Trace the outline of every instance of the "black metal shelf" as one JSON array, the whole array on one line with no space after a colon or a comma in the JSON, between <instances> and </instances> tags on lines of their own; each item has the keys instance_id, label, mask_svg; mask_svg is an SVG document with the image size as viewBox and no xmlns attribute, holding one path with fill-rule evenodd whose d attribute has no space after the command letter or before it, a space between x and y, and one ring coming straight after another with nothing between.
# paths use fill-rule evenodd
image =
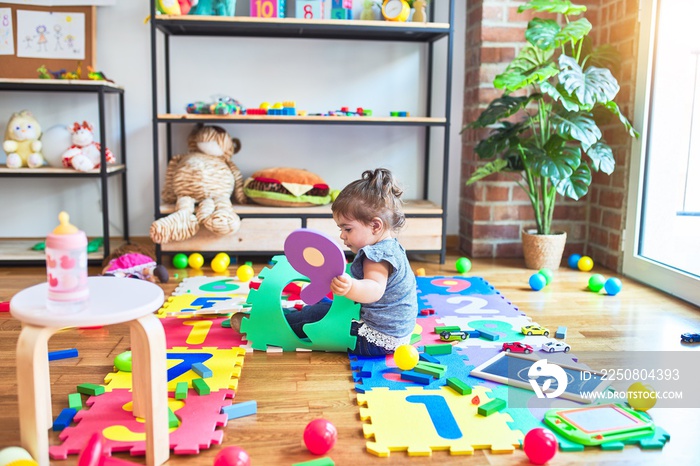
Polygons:
<instances>
[{"instance_id":1,"label":"black metal shelf","mask_svg":"<svg viewBox=\"0 0 700 466\"><path fill-rule=\"evenodd\" d=\"M223 17L217 16L157 16L154 22L156 28L166 34L174 36L226 36L276 38L298 38L412 42L432 42L448 35L452 31L448 23L397 23L382 21L340 20L305 20L294 18Z\"/></svg>"},{"instance_id":2,"label":"black metal shelf","mask_svg":"<svg viewBox=\"0 0 700 466\"><path fill-rule=\"evenodd\" d=\"M352 125L375 126L396 126L443 127L448 124L445 118L413 117L368 117L326 116L271 116L237 115L222 116L203 114L198 115L190 114L160 114L156 121L160 123L185 123L192 124L199 123L222 124L230 123L241 124L289 124L312 125Z\"/></svg>"},{"instance_id":3,"label":"black metal shelf","mask_svg":"<svg viewBox=\"0 0 700 466\"><path fill-rule=\"evenodd\" d=\"M87 93L98 93L98 92L123 94L124 89L114 84L107 81L81 80L63 80L41 79L0 79L0 91L22 91L45 92L64 92Z\"/></svg>"}]
</instances>

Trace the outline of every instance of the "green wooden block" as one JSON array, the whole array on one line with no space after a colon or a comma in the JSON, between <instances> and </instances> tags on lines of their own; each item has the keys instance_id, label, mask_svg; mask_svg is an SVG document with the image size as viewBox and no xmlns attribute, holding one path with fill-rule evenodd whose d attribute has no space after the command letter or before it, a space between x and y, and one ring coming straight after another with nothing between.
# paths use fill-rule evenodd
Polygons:
<instances>
[{"instance_id":1,"label":"green wooden block","mask_svg":"<svg viewBox=\"0 0 700 466\"><path fill-rule=\"evenodd\" d=\"M435 368L427 366L423 366L419 364L414 367L413 371L424 374L429 375L433 377L438 378L442 377L447 370L442 370Z\"/></svg>"},{"instance_id":2,"label":"green wooden block","mask_svg":"<svg viewBox=\"0 0 700 466\"><path fill-rule=\"evenodd\" d=\"M85 383L77 386L77 391L82 394L94 396L104 394L105 390L104 386L99 385L90 383Z\"/></svg>"},{"instance_id":3,"label":"green wooden block","mask_svg":"<svg viewBox=\"0 0 700 466\"><path fill-rule=\"evenodd\" d=\"M433 345L424 345L424 352L431 355L437 355L452 354L452 345L448 344L437 344Z\"/></svg>"},{"instance_id":4,"label":"green wooden block","mask_svg":"<svg viewBox=\"0 0 700 466\"><path fill-rule=\"evenodd\" d=\"M484 404L478 407L478 414L484 416L488 416L505 408L506 406L506 401L502 399L496 398L487 403Z\"/></svg>"},{"instance_id":5,"label":"green wooden block","mask_svg":"<svg viewBox=\"0 0 700 466\"><path fill-rule=\"evenodd\" d=\"M175 428L179 427L180 423L179 419L177 417L174 413L169 407L168 409L168 422L169 428Z\"/></svg>"},{"instance_id":6,"label":"green wooden block","mask_svg":"<svg viewBox=\"0 0 700 466\"><path fill-rule=\"evenodd\" d=\"M462 329L458 326L437 326L435 327L434 328L434 333L439 334L444 331L448 331L450 332L455 331L459 331Z\"/></svg>"},{"instance_id":7,"label":"green wooden block","mask_svg":"<svg viewBox=\"0 0 700 466\"><path fill-rule=\"evenodd\" d=\"M226 319L221 322L221 327L226 328L231 328L231 326L230 319Z\"/></svg>"},{"instance_id":8,"label":"green wooden block","mask_svg":"<svg viewBox=\"0 0 700 466\"><path fill-rule=\"evenodd\" d=\"M188 383L186 382L178 382L176 386L175 393L175 399L177 400L186 399L188 394Z\"/></svg>"},{"instance_id":9,"label":"green wooden block","mask_svg":"<svg viewBox=\"0 0 700 466\"><path fill-rule=\"evenodd\" d=\"M210 388L204 379L198 378L192 380L192 385L196 392L200 395L208 395L210 392Z\"/></svg>"},{"instance_id":10,"label":"green wooden block","mask_svg":"<svg viewBox=\"0 0 700 466\"><path fill-rule=\"evenodd\" d=\"M410 340L409 344L413 345L421 340L421 335L419 334L412 334Z\"/></svg>"},{"instance_id":11,"label":"green wooden block","mask_svg":"<svg viewBox=\"0 0 700 466\"><path fill-rule=\"evenodd\" d=\"M304 462L295 463L291 466L335 466L334 461L328 457L321 458L312 460Z\"/></svg>"},{"instance_id":12,"label":"green wooden block","mask_svg":"<svg viewBox=\"0 0 700 466\"><path fill-rule=\"evenodd\" d=\"M81 393L72 393L68 395L68 404L70 408L76 409L76 411L77 411L83 408Z\"/></svg>"},{"instance_id":13,"label":"green wooden block","mask_svg":"<svg viewBox=\"0 0 700 466\"><path fill-rule=\"evenodd\" d=\"M451 377L446 380L447 385L461 395L468 395L472 393L472 387L467 384L458 378L454 377Z\"/></svg>"}]
</instances>

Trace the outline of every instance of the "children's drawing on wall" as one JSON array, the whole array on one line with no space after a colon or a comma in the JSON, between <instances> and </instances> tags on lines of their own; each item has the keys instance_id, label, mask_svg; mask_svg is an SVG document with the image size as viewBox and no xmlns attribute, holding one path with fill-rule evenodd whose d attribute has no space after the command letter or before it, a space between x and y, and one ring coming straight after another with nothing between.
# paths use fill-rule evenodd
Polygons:
<instances>
[{"instance_id":1,"label":"children's drawing on wall","mask_svg":"<svg viewBox=\"0 0 700 466\"><path fill-rule=\"evenodd\" d=\"M12 19L11 8L0 8L0 55L14 55L14 40Z\"/></svg>"},{"instance_id":2,"label":"children's drawing on wall","mask_svg":"<svg viewBox=\"0 0 700 466\"><path fill-rule=\"evenodd\" d=\"M23 37L21 44L18 44L17 56L33 58L74 59L79 60L85 58L85 15L81 13L46 12L17 10L17 37Z\"/></svg>"}]
</instances>

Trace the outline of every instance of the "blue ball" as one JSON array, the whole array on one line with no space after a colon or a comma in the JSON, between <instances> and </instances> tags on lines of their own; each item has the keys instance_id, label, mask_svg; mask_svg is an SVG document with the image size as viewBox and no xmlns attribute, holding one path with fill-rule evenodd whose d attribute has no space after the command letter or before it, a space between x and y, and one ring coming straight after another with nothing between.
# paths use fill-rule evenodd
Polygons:
<instances>
[{"instance_id":1,"label":"blue ball","mask_svg":"<svg viewBox=\"0 0 700 466\"><path fill-rule=\"evenodd\" d=\"M578 261L583 257L579 254L572 254L568 259L568 266L573 269L578 270Z\"/></svg>"},{"instance_id":2,"label":"blue ball","mask_svg":"<svg viewBox=\"0 0 700 466\"><path fill-rule=\"evenodd\" d=\"M538 272L532 275L529 280L529 285L534 291L538 291L542 289L547 285L547 281L545 276Z\"/></svg>"},{"instance_id":3,"label":"blue ball","mask_svg":"<svg viewBox=\"0 0 700 466\"><path fill-rule=\"evenodd\" d=\"M604 288L607 294L611 296L614 296L620 292L622 288L622 284L621 280L615 277L610 277L605 283Z\"/></svg>"}]
</instances>

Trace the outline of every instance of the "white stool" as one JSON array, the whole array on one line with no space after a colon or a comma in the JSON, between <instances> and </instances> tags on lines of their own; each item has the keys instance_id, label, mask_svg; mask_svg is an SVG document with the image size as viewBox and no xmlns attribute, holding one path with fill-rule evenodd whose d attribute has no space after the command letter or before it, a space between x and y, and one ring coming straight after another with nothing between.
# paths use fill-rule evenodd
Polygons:
<instances>
[{"instance_id":1,"label":"white stool","mask_svg":"<svg viewBox=\"0 0 700 466\"><path fill-rule=\"evenodd\" d=\"M57 315L46 310L47 284L40 284L21 291L10 300L10 313L23 324L17 346L17 379L20 425L21 444L41 466L49 466L49 450L48 431L53 422L51 403L48 351L48 339L62 328L103 326L129 322L131 338L133 411L134 415L145 419L146 441L146 461L149 466L159 466L169 459L169 440L167 392L167 372L165 334L161 323L154 313L163 305L164 297L162 289L153 283L136 279L105 277L88 277L90 298L86 309L77 313Z\"/></svg>"}]
</instances>

